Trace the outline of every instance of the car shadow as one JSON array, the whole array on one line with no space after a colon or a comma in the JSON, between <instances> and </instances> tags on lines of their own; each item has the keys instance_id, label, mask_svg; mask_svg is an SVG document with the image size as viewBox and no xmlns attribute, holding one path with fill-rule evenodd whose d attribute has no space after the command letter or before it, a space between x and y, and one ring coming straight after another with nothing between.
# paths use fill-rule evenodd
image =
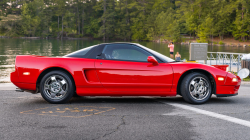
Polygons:
<instances>
[{"instance_id":1,"label":"car shadow","mask_svg":"<svg viewBox=\"0 0 250 140\"><path fill-rule=\"evenodd\" d=\"M148 97L144 96L126 97L113 97L103 96L105 97L99 96L94 97L90 96L84 96L80 97L74 97L68 102L64 104L93 104L91 103L100 104L108 103L113 104L157 104L172 103L176 103L190 105L190 104L185 101L181 96L171 97ZM212 96L210 100L202 105L211 104L238 104L239 102L238 100L232 97L225 97L217 98L216 96ZM29 104L50 104L46 101L41 97L42 98L36 98L32 100L28 100Z\"/></svg>"},{"instance_id":2,"label":"car shadow","mask_svg":"<svg viewBox=\"0 0 250 140\"><path fill-rule=\"evenodd\" d=\"M118 104L161 104L161 103L151 99L152 98L136 97L75 97L71 99L69 103L72 104L80 104L84 103L85 104L90 103L101 104L105 103Z\"/></svg>"}]
</instances>

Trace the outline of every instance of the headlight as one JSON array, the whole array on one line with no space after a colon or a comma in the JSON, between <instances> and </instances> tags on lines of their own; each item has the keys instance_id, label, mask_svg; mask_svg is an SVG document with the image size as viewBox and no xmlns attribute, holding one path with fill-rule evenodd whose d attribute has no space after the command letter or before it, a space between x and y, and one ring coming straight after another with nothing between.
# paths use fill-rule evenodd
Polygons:
<instances>
[{"instance_id":1,"label":"headlight","mask_svg":"<svg viewBox=\"0 0 250 140\"><path fill-rule=\"evenodd\" d=\"M238 79L237 78L233 78L232 81L233 82L238 82Z\"/></svg>"}]
</instances>

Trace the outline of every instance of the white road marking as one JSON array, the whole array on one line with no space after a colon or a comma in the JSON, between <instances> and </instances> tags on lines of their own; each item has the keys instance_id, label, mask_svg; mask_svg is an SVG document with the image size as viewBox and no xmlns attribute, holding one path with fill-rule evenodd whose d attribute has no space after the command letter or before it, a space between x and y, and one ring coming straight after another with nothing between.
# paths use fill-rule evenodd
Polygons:
<instances>
[{"instance_id":1,"label":"white road marking","mask_svg":"<svg viewBox=\"0 0 250 140\"><path fill-rule=\"evenodd\" d=\"M209 111L204 110L189 106L181 104L173 103L167 103L163 102L163 103L176 107L181 108L187 110L188 110L201 114L216 118L227 121L242 125L248 127L250 127L250 121L248 121L240 119L233 117L228 116L216 113ZM162 114L165 115L167 114Z\"/></svg>"}]
</instances>

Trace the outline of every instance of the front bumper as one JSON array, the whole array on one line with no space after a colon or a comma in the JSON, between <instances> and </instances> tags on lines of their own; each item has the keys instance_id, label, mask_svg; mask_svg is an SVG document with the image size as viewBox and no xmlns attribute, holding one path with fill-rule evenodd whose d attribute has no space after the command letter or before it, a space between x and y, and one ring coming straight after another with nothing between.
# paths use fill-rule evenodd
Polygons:
<instances>
[{"instance_id":1,"label":"front bumper","mask_svg":"<svg viewBox=\"0 0 250 140\"><path fill-rule=\"evenodd\" d=\"M217 85L216 88L216 94L214 94L218 97L223 97L234 96L238 95L238 91L241 83L241 81L240 77L236 76L238 78L238 82L232 82L232 78L227 77L227 81L225 81L225 85Z\"/></svg>"},{"instance_id":2,"label":"front bumper","mask_svg":"<svg viewBox=\"0 0 250 140\"><path fill-rule=\"evenodd\" d=\"M234 96L238 95L238 93L234 94L216 94L217 97L227 97Z\"/></svg>"}]
</instances>

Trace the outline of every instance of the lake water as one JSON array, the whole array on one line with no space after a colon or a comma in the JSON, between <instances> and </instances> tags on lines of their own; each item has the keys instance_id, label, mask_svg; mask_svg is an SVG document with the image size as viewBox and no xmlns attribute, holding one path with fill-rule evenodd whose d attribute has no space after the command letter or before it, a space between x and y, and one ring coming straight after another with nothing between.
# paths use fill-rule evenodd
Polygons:
<instances>
[{"instance_id":1,"label":"lake water","mask_svg":"<svg viewBox=\"0 0 250 140\"><path fill-rule=\"evenodd\" d=\"M14 71L15 55L32 55L55 56L62 56L72 52L83 48L101 43L104 41L98 40L59 40L53 39L49 40L41 39L34 40L30 39L4 39L0 38L0 82L9 81L9 72ZM246 53L250 53L250 47L242 48L244 47L222 46L209 46L207 51L216 52L225 52ZM169 49L165 43L145 42L135 42L161 53L169 57ZM177 50L182 56L182 59L189 59L189 45L175 44L175 48L174 50L176 54Z\"/></svg>"}]
</instances>

